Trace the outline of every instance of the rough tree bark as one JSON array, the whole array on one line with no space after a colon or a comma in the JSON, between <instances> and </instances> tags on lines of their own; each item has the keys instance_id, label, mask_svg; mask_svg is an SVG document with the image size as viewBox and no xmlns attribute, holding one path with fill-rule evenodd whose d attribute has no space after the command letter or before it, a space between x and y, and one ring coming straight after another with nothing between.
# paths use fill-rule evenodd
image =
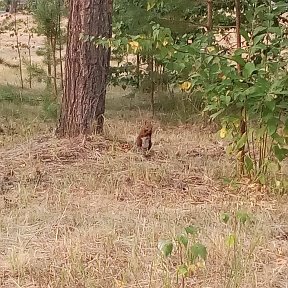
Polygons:
<instances>
[{"instance_id":1,"label":"rough tree bark","mask_svg":"<svg viewBox=\"0 0 288 288\"><path fill-rule=\"evenodd\" d=\"M80 40L81 33L98 37L112 37L112 0L74 0L69 2L68 42L67 47L65 69L64 92L62 100L59 123L55 133L60 137L73 137L84 134L85 135L94 132L94 121L96 121L96 132L102 132L104 119L106 87L109 69L110 57L110 49L102 47L97 47L92 43Z\"/></svg>"}]
</instances>

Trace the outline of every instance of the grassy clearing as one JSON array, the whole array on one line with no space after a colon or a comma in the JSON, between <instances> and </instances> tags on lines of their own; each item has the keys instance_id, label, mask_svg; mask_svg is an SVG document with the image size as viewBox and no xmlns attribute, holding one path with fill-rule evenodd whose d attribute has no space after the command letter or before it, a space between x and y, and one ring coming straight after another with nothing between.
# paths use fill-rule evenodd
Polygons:
<instances>
[{"instance_id":1,"label":"grassy clearing","mask_svg":"<svg viewBox=\"0 0 288 288\"><path fill-rule=\"evenodd\" d=\"M40 90L22 90L17 87L8 85L0 85L0 147L8 147L13 143L21 143L28 140L40 131L43 133L48 132L54 125L54 120L52 123L50 119L55 119L56 111L57 107L50 99L47 93Z\"/></svg>"},{"instance_id":2,"label":"grassy clearing","mask_svg":"<svg viewBox=\"0 0 288 288\"><path fill-rule=\"evenodd\" d=\"M150 106L144 97L131 97L130 91L109 87L104 137L94 136L84 144L81 138L72 141L55 139L51 130L55 127L57 107L43 91L43 84L33 83L33 90L21 90L7 84L19 86L19 70L2 64L0 69L0 287L11 288L104 287L170 288L178 287L175 272L180 260L176 252L170 259L163 259L157 248L159 239L170 239L189 225L196 225L200 228L199 241L206 245L208 252L206 268L197 272L187 283L186 287L205 288L287 288L288 278L288 212L287 197L261 191L259 187L245 180L237 181L233 178L234 161L225 154L225 146L208 127L203 129L200 122L194 125L181 125L198 112L200 103L197 98L188 99L185 106L178 96L158 95L157 110L161 121L155 120L152 157L146 158L130 149L143 119L150 117L145 109ZM7 31L2 33L0 46L1 58L10 64L18 65L16 50L11 48L15 43L15 37ZM246 210L252 220L239 229L231 223L224 224L220 219L223 212L235 213ZM32 57L33 63L42 64L42 58L36 55L37 49L43 45L43 37L33 37ZM21 42L28 43L27 34L22 26L19 37ZM171 106L176 107L176 113L172 113ZM24 68L24 79L28 73ZM171 122L179 124L172 127ZM6 21L4 15L0 21ZM237 241L233 242L235 233Z\"/></svg>"},{"instance_id":3,"label":"grassy clearing","mask_svg":"<svg viewBox=\"0 0 288 288\"><path fill-rule=\"evenodd\" d=\"M180 287L176 282L175 271L179 258L175 253L170 260L163 259L156 246L160 239L169 239L191 224L200 228L199 240L207 246L208 256L205 269L198 272L187 283L187 287L268 287L288 287L287 199L260 191L257 186L245 182L227 186L223 179L232 178L233 161L225 155L224 146L208 128L204 130L197 125L185 125L173 127L155 120L155 127L153 152L150 158L146 158L130 149L143 118L148 117L145 111L136 109L126 109L128 102L120 97L124 91L112 89L109 93L105 135L101 137L95 136L84 144L82 140L57 140L49 130L54 124L43 120L43 105L35 104L35 95L28 101L1 101L1 122L5 129L1 136L0 165L0 287L8 287L152 287ZM221 222L220 218L223 212L232 212L247 211L253 220L236 231L234 225ZM239 245L227 246L227 238L236 232ZM11 90L7 95L19 95ZM12 126L17 133L11 133Z\"/></svg>"}]
</instances>

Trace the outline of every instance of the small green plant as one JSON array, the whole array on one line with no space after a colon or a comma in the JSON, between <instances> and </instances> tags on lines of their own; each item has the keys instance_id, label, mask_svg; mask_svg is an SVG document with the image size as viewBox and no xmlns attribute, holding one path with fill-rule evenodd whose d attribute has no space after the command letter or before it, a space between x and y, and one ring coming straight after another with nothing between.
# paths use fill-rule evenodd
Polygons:
<instances>
[{"instance_id":1,"label":"small green plant","mask_svg":"<svg viewBox=\"0 0 288 288\"><path fill-rule=\"evenodd\" d=\"M43 94L43 99L42 106L43 116L42 116L44 120L50 120L48 119L56 120L58 117L59 104L55 99L51 98L51 93L48 89L45 94L44 96Z\"/></svg>"},{"instance_id":2,"label":"small green plant","mask_svg":"<svg viewBox=\"0 0 288 288\"><path fill-rule=\"evenodd\" d=\"M60 44L60 60L57 58L57 52L59 44L63 40L60 38L64 35L61 30L61 18L64 12L63 1L59 0L48 1L42 0L36 2L36 5L34 5L33 14L37 24L37 32L45 36L46 37L45 44L45 51L44 53L48 71L48 85L53 80L54 95L57 96L58 94L58 86L57 82L58 76L57 67L60 61L61 77L63 76L62 66L62 47ZM63 86L63 83L60 84Z\"/></svg>"},{"instance_id":3,"label":"small green plant","mask_svg":"<svg viewBox=\"0 0 288 288\"><path fill-rule=\"evenodd\" d=\"M171 274L169 267L169 258L173 258L172 270L175 270L171 273L176 274L176 283L181 285L181 288L187 287L187 279L194 276L198 270L205 267L205 262L207 258L207 249L202 243L198 241L198 228L194 226L187 226L183 232L175 237L171 240L159 240L158 247L163 257L163 268L166 272L165 283L166 287L170 281L171 284L170 274Z\"/></svg>"},{"instance_id":4,"label":"small green plant","mask_svg":"<svg viewBox=\"0 0 288 288\"><path fill-rule=\"evenodd\" d=\"M26 79L29 83L32 78L32 80L34 79L39 83L47 81L47 74L46 72L39 64L35 63L31 63L27 61L24 62L24 63L29 74L29 78Z\"/></svg>"},{"instance_id":5,"label":"small green plant","mask_svg":"<svg viewBox=\"0 0 288 288\"><path fill-rule=\"evenodd\" d=\"M230 288L237 287L241 287L242 282L245 278L245 274L247 270L251 266L250 262L257 246L259 239L257 238L253 241L248 239L246 232L248 227L253 223L251 215L244 211L235 211L237 212L230 213L224 212L220 217L222 222L228 227L229 231L225 238L225 243L227 248L226 263L227 270L226 271L226 280L225 287Z\"/></svg>"},{"instance_id":6,"label":"small green plant","mask_svg":"<svg viewBox=\"0 0 288 288\"><path fill-rule=\"evenodd\" d=\"M1 0L0 3L0 10L6 10L8 6L9 5L7 0Z\"/></svg>"}]
</instances>

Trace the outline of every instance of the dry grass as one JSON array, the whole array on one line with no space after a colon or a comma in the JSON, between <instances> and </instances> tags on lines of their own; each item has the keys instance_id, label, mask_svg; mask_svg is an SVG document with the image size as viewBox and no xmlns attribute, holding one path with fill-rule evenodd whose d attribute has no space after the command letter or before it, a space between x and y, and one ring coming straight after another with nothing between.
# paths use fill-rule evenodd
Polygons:
<instances>
[{"instance_id":1,"label":"dry grass","mask_svg":"<svg viewBox=\"0 0 288 288\"><path fill-rule=\"evenodd\" d=\"M157 247L158 239L170 238L188 225L195 224L201 229L200 239L207 247L209 253L205 269L190 280L186 287L288 287L287 205L283 199L275 199L248 186L244 194L223 185L220 176L229 176L232 167L225 154L222 147L208 130L204 132L195 126L163 127L156 122L153 151L149 159L129 148L141 121L113 120L106 121L105 137L94 137L84 143L81 139L71 141L55 139L50 135L30 139L10 149L5 148L0 152L1 192L0 283L1 287L161 287L176 287L173 263L168 263L172 284L167 284L164 267ZM244 228L239 236L245 240L237 253L238 267L233 278L229 273L232 261L231 252L225 243L227 235L233 232L233 227L223 224L219 219L222 211L247 210L253 217L253 223Z\"/></svg>"},{"instance_id":2,"label":"dry grass","mask_svg":"<svg viewBox=\"0 0 288 288\"><path fill-rule=\"evenodd\" d=\"M73 288L112 287L159 288L178 287L175 276L177 256L173 254L172 261L163 261L157 248L159 239L169 239L189 225L194 224L200 228L199 240L207 246L208 256L206 267L187 282L187 287L204 288L255 288L288 288L288 220L287 199L260 191L253 184L232 182L228 185L224 183L223 178L232 179L234 162L225 155L223 146L211 132L195 126L164 126L155 120L154 144L152 154L147 158L136 152L131 147L145 114L141 116L141 111L108 110L104 137L93 137L85 142L80 139L71 141L55 139L50 131L51 123L43 123L38 106L2 102L0 108L0 233L0 287L10 288L47 287L51 288L66 287ZM227 236L235 232L233 226L223 224L220 220L221 214L226 211L234 212L242 209L252 215L253 222L245 226L238 235L241 242L233 258L232 249L227 246ZM16 54L11 55L11 47L16 40L7 33L1 35L0 49L1 57L11 63L17 63ZM20 85L16 70L0 64L0 82ZM115 105L123 91L114 90L108 92ZM43 38L34 37L35 50L43 44ZM26 34L21 30L20 41L25 42ZM36 63L42 59L32 58Z\"/></svg>"},{"instance_id":3,"label":"dry grass","mask_svg":"<svg viewBox=\"0 0 288 288\"><path fill-rule=\"evenodd\" d=\"M0 15L0 22L1 30L3 29L0 34L0 53L3 64L0 60L0 84L4 84L9 83L13 85L20 86L20 75L19 70L16 66L14 69L9 69L11 68L7 66L15 66L19 65L18 53L16 47L17 43L15 34L13 31L15 18L8 13ZM32 15L24 15L17 12L16 20L17 18L17 26L20 46L21 56L23 61L28 61L28 49L27 49L29 34L28 29L35 28L35 23L33 19ZM33 37L31 40L30 45L32 61L35 64L41 65L44 59L40 56L37 56L36 52L39 48L43 47L45 38L34 33ZM22 62L24 78L27 79L28 75L26 67ZM34 83L34 87L43 87L43 84L38 83Z\"/></svg>"}]
</instances>

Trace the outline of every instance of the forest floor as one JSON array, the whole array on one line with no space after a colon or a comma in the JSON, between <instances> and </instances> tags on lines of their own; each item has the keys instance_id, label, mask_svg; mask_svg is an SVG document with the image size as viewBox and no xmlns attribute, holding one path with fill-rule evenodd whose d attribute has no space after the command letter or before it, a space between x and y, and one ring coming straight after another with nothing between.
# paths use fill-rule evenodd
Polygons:
<instances>
[{"instance_id":1,"label":"forest floor","mask_svg":"<svg viewBox=\"0 0 288 288\"><path fill-rule=\"evenodd\" d=\"M40 84L31 90L25 89L20 93L14 86L19 86L19 77L13 68L0 66L0 189L0 287L11 288L52 287L90 288L133 287L138 288L183 287L176 283L176 270L182 259L176 252L168 260L162 257L157 247L160 239L171 239L190 225L198 226L199 232L196 241L203 243L207 248L208 255L205 266L188 279L185 287L206 288L238 287L288 288L288 204L287 197L263 190L245 179L236 180L233 174L235 162L225 153L225 145L211 129L198 124L190 125L173 125L154 120L153 146L150 156L146 157L131 148L143 120L149 117L146 111L130 108L122 89L109 88L107 99L107 110L104 135L87 139L59 140L54 137L55 120L45 117L48 108L43 109L38 98L42 95ZM238 212L250 214L250 220L244 225L224 224L221 218L225 212L233 214ZM1 39L0 51L4 50Z\"/></svg>"},{"instance_id":2,"label":"forest floor","mask_svg":"<svg viewBox=\"0 0 288 288\"><path fill-rule=\"evenodd\" d=\"M221 143L213 133L196 125L172 126L155 121L154 144L150 157L146 158L142 154L130 149L141 124L142 117L130 114L123 118L118 112L108 110L104 136L94 136L85 142L78 140L57 140L50 131L55 123L42 121L37 106L15 104L1 101L2 127L0 157L0 220L0 287L178 287L175 283L175 266L181 260L176 255L164 265L156 245L160 239L170 239L190 224L200 228L198 240L207 247L208 255L205 269L199 272L187 282L189 287L288 287L288 221L287 198L269 194L246 181L233 181L232 174L234 164L227 156ZM224 224L220 219L223 212L234 213L238 211L247 211L253 220L236 232L233 224ZM235 251L227 243L227 238L234 233L238 234L239 242ZM170 277L173 284L169 285Z\"/></svg>"}]
</instances>

